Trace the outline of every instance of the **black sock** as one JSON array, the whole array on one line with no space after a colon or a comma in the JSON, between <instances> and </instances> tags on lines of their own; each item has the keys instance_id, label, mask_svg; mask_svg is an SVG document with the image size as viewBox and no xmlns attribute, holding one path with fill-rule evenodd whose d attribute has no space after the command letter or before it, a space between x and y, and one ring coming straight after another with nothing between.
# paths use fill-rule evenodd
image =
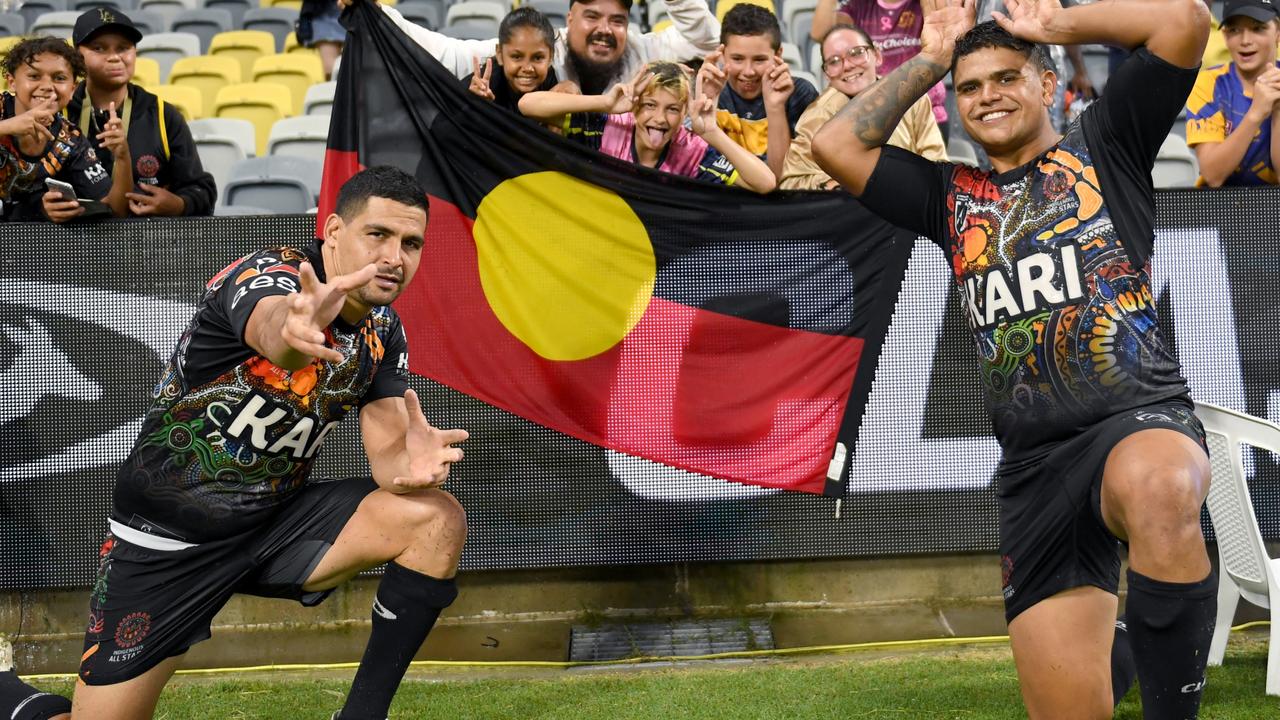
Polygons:
<instances>
[{"instance_id":1,"label":"black sock","mask_svg":"<svg viewBox=\"0 0 1280 720\"><path fill-rule=\"evenodd\" d=\"M389 706L409 664L424 641L442 610L453 602L458 593L454 579L442 580L419 573L392 562L388 564L376 593L372 617L373 626L370 638L344 707L338 717L342 720L382 720L387 717Z\"/></svg>"},{"instance_id":2,"label":"black sock","mask_svg":"<svg viewBox=\"0 0 1280 720\"><path fill-rule=\"evenodd\" d=\"M1207 657L1216 618L1217 575L1212 571L1204 580L1192 583L1173 583L1154 580L1129 570L1128 575L1129 593L1126 608L1128 634L1138 670L1144 717L1165 720L1196 719L1203 690Z\"/></svg>"},{"instance_id":3,"label":"black sock","mask_svg":"<svg viewBox=\"0 0 1280 720\"><path fill-rule=\"evenodd\" d=\"M1137 675L1137 669L1130 643L1125 619L1122 617L1115 622L1115 632L1111 657L1111 673L1113 689L1113 707L1118 706L1132 686Z\"/></svg>"},{"instance_id":4,"label":"black sock","mask_svg":"<svg viewBox=\"0 0 1280 720\"><path fill-rule=\"evenodd\" d=\"M57 695L43 692L25 683L12 671L0 672L0 718L19 720L45 720L71 711L71 702L67 698Z\"/></svg>"}]
</instances>

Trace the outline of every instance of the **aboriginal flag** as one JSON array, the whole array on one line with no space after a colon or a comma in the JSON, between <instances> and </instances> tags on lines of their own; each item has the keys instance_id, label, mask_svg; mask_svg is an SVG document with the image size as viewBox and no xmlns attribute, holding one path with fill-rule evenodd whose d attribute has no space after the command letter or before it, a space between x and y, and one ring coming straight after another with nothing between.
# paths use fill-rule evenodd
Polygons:
<instances>
[{"instance_id":1,"label":"aboriginal flag","mask_svg":"<svg viewBox=\"0 0 1280 720\"><path fill-rule=\"evenodd\" d=\"M323 223L343 182L360 168L387 163L418 176L431 196L427 242L418 275L396 304L408 332L411 371L548 428L606 448L698 474L760 486L839 495L863 407L913 238L877 218L844 193L777 193L768 197L669 175L597 154L477 97L369 3L358 2L347 12L348 35L336 91L318 219Z\"/></svg>"}]
</instances>

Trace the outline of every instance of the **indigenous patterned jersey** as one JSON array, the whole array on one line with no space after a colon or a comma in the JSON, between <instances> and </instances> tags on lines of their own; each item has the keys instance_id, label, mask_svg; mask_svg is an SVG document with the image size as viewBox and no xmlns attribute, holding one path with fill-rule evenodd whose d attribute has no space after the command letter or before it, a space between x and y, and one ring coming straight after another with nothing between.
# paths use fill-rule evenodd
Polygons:
<instances>
[{"instance_id":1,"label":"indigenous patterned jersey","mask_svg":"<svg viewBox=\"0 0 1280 720\"><path fill-rule=\"evenodd\" d=\"M244 342L244 332L254 306L265 297L298 292L300 263L308 260L322 280L324 273L318 247L301 250L284 248L258 252L235 262L212 279L154 392L154 401L133 449L119 472L111 521L168 540L191 544L228 537L256 528L303 487L324 438L349 411L383 397L402 397L407 387L407 343L397 314L389 307L377 307L355 327L338 318L326 330L327 344L345 355L340 364L317 360L293 373L272 364Z\"/></svg>"},{"instance_id":2,"label":"indigenous patterned jersey","mask_svg":"<svg viewBox=\"0 0 1280 720\"><path fill-rule=\"evenodd\" d=\"M4 221L46 221L41 201L46 190L45 179L52 178L71 184L78 198L100 200L108 195L112 185L109 172L100 161L91 145L78 129L58 113L49 128L53 138L38 157L23 154L16 136L0 135L0 199L3 203L0 218ZM15 117L15 98L10 92L0 93L0 120Z\"/></svg>"},{"instance_id":3,"label":"indigenous patterned jersey","mask_svg":"<svg viewBox=\"0 0 1280 720\"><path fill-rule=\"evenodd\" d=\"M933 164L898 148L887 146L862 198L868 206L891 221L934 239L946 251L974 339L996 434L1007 454L1035 453L1044 444L1062 440L1113 414L1186 393L1185 384L1160 332L1148 276L1148 263L1153 244L1153 198L1149 173L1159 147L1195 77L1195 71L1173 67L1143 49L1133 55L1108 83L1105 96L1075 121L1061 141L1027 164L1000 174L944 163Z\"/></svg>"},{"instance_id":4,"label":"indigenous patterned jersey","mask_svg":"<svg viewBox=\"0 0 1280 720\"><path fill-rule=\"evenodd\" d=\"M1225 141L1242 122L1253 101L1252 95L1246 93L1234 63L1208 68L1200 73L1186 105L1189 117L1186 123L1186 139L1189 146L1194 147L1203 143L1216 143ZM1278 184L1276 169L1272 167L1270 154L1271 140L1271 121L1266 121L1256 132L1238 166L1225 181L1225 185L1251 185ZM1198 184L1205 184L1202 177Z\"/></svg>"}]
</instances>

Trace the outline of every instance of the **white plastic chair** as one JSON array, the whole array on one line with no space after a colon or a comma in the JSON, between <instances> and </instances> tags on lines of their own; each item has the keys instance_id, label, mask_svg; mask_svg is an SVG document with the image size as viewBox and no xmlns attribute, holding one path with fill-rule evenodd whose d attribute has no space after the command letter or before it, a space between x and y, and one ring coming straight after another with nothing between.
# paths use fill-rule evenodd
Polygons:
<instances>
[{"instance_id":1,"label":"white plastic chair","mask_svg":"<svg viewBox=\"0 0 1280 720\"><path fill-rule=\"evenodd\" d=\"M1258 606L1271 609L1271 624L1265 694L1280 696L1280 559L1269 558L1254 512L1246 480L1242 450L1245 445L1280 453L1280 426L1239 412L1203 403L1197 403L1197 414L1205 426L1210 454L1212 477L1207 503L1216 535L1220 562L1217 618L1208 658L1209 665L1222 665L1232 620L1241 597Z\"/></svg>"},{"instance_id":2,"label":"white plastic chair","mask_svg":"<svg viewBox=\"0 0 1280 720\"><path fill-rule=\"evenodd\" d=\"M313 84L307 91L304 100L304 115L330 115L334 100L336 85L335 81Z\"/></svg>"},{"instance_id":3,"label":"white plastic chair","mask_svg":"<svg viewBox=\"0 0 1280 720\"><path fill-rule=\"evenodd\" d=\"M1171 132L1164 140L1158 152L1152 171L1153 186L1157 188L1186 188L1193 187L1198 176L1198 165L1194 156L1183 137Z\"/></svg>"}]
</instances>

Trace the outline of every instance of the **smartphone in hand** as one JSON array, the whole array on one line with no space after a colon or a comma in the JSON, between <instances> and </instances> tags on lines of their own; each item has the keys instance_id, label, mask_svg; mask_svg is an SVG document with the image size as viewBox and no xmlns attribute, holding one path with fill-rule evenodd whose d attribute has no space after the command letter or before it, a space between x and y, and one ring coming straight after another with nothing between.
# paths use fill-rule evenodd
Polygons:
<instances>
[{"instance_id":1,"label":"smartphone in hand","mask_svg":"<svg viewBox=\"0 0 1280 720\"><path fill-rule=\"evenodd\" d=\"M73 186L68 183L51 178L45 178L45 184L49 191L58 194L65 200L70 200L74 201L78 200Z\"/></svg>"}]
</instances>

